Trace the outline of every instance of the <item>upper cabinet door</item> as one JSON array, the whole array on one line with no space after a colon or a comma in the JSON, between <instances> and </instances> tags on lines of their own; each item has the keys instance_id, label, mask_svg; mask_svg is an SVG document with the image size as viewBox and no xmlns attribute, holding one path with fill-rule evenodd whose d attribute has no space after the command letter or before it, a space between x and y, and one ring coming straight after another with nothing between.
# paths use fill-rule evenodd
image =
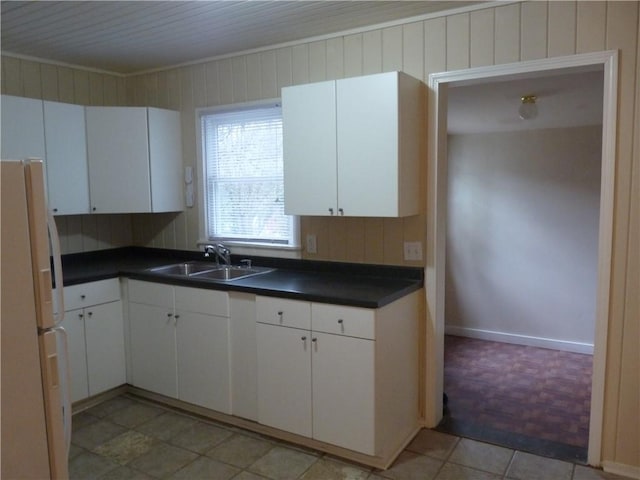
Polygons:
<instances>
[{"instance_id":1,"label":"upper cabinet door","mask_svg":"<svg viewBox=\"0 0 640 480\"><path fill-rule=\"evenodd\" d=\"M180 112L148 107L149 151L152 205L152 212L160 212L179 211L183 209L182 168Z\"/></svg>"},{"instance_id":2,"label":"upper cabinet door","mask_svg":"<svg viewBox=\"0 0 640 480\"><path fill-rule=\"evenodd\" d=\"M336 94L334 81L282 88L283 136L285 211L286 214L313 215L326 215L337 214L336 153Z\"/></svg>"},{"instance_id":3,"label":"upper cabinet door","mask_svg":"<svg viewBox=\"0 0 640 480\"><path fill-rule=\"evenodd\" d=\"M398 121L397 74L393 73L345 79L337 82L338 171L338 203L344 214L352 216L395 216L396 212L395 204L398 192Z\"/></svg>"},{"instance_id":4,"label":"upper cabinet door","mask_svg":"<svg viewBox=\"0 0 640 480\"><path fill-rule=\"evenodd\" d=\"M151 211L151 202L147 116L147 109L142 107L86 107L87 140L89 165L89 178L92 209L93 213L134 213Z\"/></svg>"},{"instance_id":5,"label":"upper cabinet door","mask_svg":"<svg viewBox=\"0 0 640 480\"><path fill-rule=\"evenodd\" d=\"M87 214L90 210L85 119L85 106L54 102L44 101L44 123L49 206L55 215Z\"/></svg>"},{"instance_id":6,"label":"upper cabinet door","mask_svg":"<svg viewBox=\"0 0 640 480\"><path fill-rule=\"evenodd\" d=\"M10 159L19 160L29 157L33 157L45 160L45 145L43 112L42 101L40 100L6 95L2 95L1 100L1 158L6 160Z\"/></svg>"},{"instance_id":7,"label":"upper cabinet door","mask_svg":"<svg viewBox=\"0 0 640 480\"><path fill-rule=\"evenodd\" d=\"M381 74L350 78L337 81L338 180L338 203L344 215L355 216L399 217L417 214L419 210L419 166L422 137L426 135L424 128L421 89L421 82L401 72L390 72Z\"/></svg>"}]
</instances>

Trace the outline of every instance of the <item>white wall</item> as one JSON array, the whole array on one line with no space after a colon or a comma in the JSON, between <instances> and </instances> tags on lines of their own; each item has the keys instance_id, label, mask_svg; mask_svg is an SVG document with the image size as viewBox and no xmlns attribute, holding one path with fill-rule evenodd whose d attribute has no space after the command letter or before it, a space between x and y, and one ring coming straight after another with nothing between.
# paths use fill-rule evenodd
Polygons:
<instances>
[{"instance_id":1,"label":"white wall","mask_svg":"<svg viewBox=\"0 0 640 480\"><path fill-rule=\"evenodd\" d=\"M445 315L448 332L458 334L579 351L590 351L582 344L593 345L596 295L601 151L601 126L470 135L453 135L449 136L447 254Z\"/></svg>"}]
</instances>

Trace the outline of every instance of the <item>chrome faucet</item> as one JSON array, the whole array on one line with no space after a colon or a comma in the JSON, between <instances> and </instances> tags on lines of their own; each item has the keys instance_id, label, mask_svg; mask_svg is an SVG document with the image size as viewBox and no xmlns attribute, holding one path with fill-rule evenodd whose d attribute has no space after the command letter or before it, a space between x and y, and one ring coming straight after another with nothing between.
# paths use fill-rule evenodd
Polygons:
<instances>
[{"instance_id":1,"label":"chrome faucet","mask_svg":"<svg viewBox=\"0 0 640 480\"><path fill-rule=\"evenodd\" d=\"M209 257L212 253L215 254L216 262L219 266L221 258L226 266L231 265L231 253L229 249L220 243L215 245L204 245L204 256Z\"/></svg>"}]
</instances>

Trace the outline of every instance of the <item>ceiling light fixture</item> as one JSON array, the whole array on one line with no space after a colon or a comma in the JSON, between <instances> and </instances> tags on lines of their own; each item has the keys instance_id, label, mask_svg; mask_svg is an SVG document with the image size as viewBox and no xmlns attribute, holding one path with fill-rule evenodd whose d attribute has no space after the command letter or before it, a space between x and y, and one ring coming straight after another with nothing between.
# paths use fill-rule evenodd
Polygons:
<instances>
[{"instance_id":1,"label":"ceiling light fixture","mask_svg":"<svg viewBox=\"0 0 640 480\"><path fill-rule=\"evenodd\" d=\"M525 95L521 97L521 104L518 110L519 115L521 119L526 120L532 119L538 116L538 109L536 103L537 96L533 95Z\"/></svg>"}]
</instances>

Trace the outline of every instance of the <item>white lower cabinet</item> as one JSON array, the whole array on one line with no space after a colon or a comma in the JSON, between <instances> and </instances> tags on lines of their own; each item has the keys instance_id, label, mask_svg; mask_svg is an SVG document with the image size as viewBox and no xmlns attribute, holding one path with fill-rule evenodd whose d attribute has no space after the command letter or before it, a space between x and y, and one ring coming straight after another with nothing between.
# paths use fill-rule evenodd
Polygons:
<instances>
[{"instance_id":1,"label":"white lower cabinet","mask_svg":"<svg viewBox=\"0 0 640 480\"><path fill-rule=\"evenodd\" d=\"M229 316L228 293L219 291L182 287L155 283L129 280L129 311L132 382L134 386L170 397L225 413L230 413L229 332Z\"/></svg>"},{"instance_id":2,"label":"white lower cabinet","mask_svg":"<svg viewBox=\"0 0 640 480\"><path fill-rule=\"evenodd\" d=\"M417 359L417 297L413 295L380 309L368 309L313 303L257 296L258 405L259 423L368 455L387 455L409 437L418 426Z\"/></svg>"},{"instance_id":3,"label":"white lower cabinet","mask_svg":"<svg viewBox=\"0 0 640 480\"><path fill-rule=\"evenodd\" d=\"M67 333L71 384L71 400L75 402L127 383L126 381L123 312L118 279L108 279L64 288L65 308L65 317L62 324Z\"/></svg>"}]
</instances>

